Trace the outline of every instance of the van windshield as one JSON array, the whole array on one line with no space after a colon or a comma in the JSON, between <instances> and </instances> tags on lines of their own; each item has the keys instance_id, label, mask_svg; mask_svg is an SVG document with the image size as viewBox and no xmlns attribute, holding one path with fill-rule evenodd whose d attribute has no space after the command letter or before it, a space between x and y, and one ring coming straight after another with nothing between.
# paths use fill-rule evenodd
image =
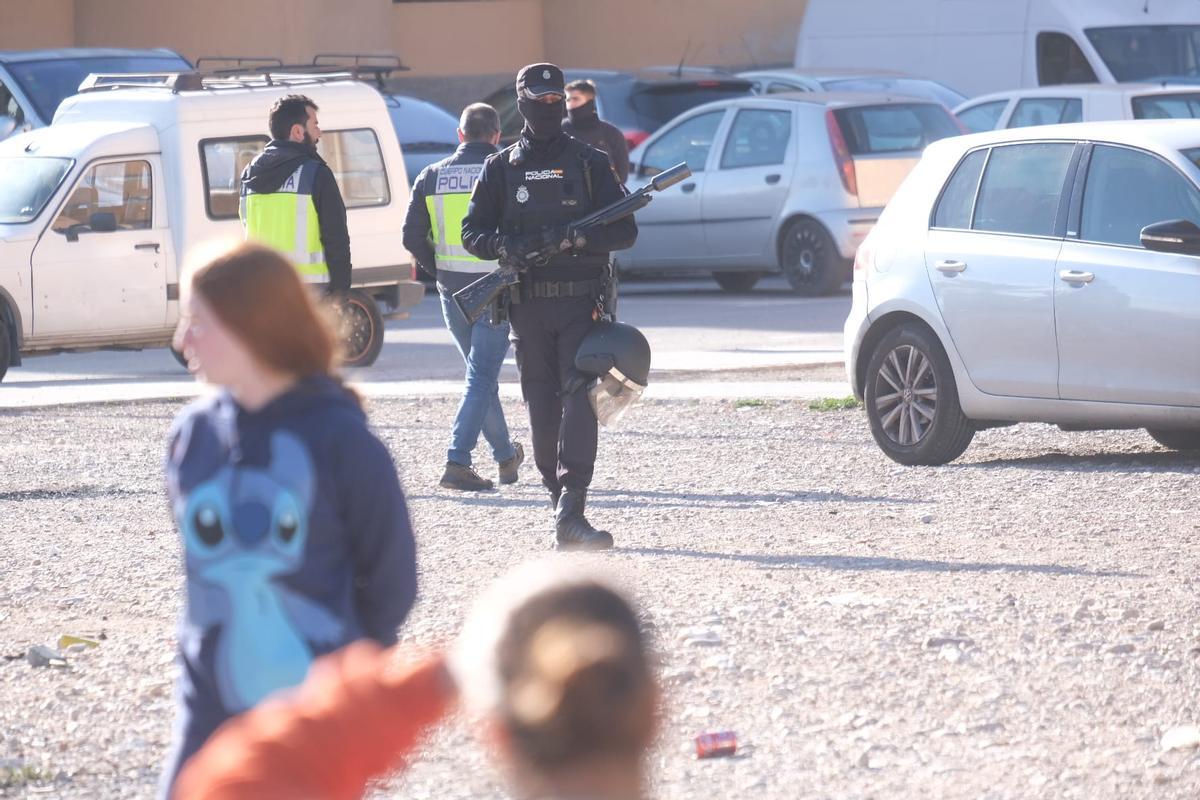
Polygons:
<instances>
[{"instance_id":1,"label":"van windshield","mask_svg":"<svg viewBox=\"0 0 1200 800\"><path fill-rule=\"evenodd\" d=\"M19 224L31 221L39 215L73 165L73 160L64 158L20 157L0 157L0 224Z\"/></svg>"},{"instance_id":2,"label":"van windshield","mask_svg":"<svg viewBox=\"0 0 1200 800\"><path fill-rule=\"evenodd\" d=\"M1155 25L1096 28L1086 30L1087 37L1118 82L1153 82L1175 80L1186 82L1200 82L1200 25Z\"/></svg>"},{"instance_id":3,"label":"van windshield","mask_svg":"<svg viewBox=\"0 0 1200 800\"><path fill-rule=\"evenodd\" d=\"M50 59L46 60L10 63L8 69L27 96L41 118L49 125L61 101L78 92L79 87L89 74L173 72L190 71L192 67L180 57L163 55L159 56L116 56Z\"/></svg>"}]
</instances>

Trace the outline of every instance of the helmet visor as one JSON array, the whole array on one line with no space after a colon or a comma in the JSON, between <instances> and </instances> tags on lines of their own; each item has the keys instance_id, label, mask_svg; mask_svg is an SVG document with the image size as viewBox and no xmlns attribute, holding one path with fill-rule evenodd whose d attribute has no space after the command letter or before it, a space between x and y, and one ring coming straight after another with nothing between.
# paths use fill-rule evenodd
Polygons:
<instances>
[{"instance_id":1,"label":"helmet visor","mask_svg":"<svg viewBox=\"0 0 1200 800\"><path fill-rule=\"evenodd\" d=\"M600 378L589 390L589 401L599 423L606 426L614 425L622 418L626 411L630 407L641 397L645 387L626 377L614 368Z\"/></svg>"}]
</instances>

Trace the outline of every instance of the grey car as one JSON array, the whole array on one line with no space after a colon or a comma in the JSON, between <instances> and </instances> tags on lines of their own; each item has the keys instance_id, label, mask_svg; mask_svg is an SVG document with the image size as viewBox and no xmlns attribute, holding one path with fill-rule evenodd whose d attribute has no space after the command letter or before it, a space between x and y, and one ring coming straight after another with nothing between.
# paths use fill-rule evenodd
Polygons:
<instances>
[{"instance_id":1,"label":"grey car","mask_svg":"<svg viewBox=\"0 0 1200 800\"><path fill-rule=\"evenodd\" d=\"M630 189L638 188L660 171L684 160L694 173L689 179L656 195L651 204L638 213L639 236L634 248L615 254L620 273L711 273L722 288L732 292L750 291L763 274L782 272L797 294L821 295L836 291L849 277L851 260L889 198L930 142L963 132L944 105L913 97L856 93L796 93L731 99L695 107L665 125L631 153Z\"/></svg>"}]
</instances>

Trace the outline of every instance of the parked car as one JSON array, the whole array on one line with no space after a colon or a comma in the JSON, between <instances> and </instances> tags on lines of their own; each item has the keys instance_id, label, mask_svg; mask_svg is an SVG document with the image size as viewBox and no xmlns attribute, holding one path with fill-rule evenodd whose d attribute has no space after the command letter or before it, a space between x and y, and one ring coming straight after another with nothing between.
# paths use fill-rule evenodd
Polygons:
<instances>
[{"instance_id":1,"label":"parked car","mask_svg":"<svg viewBox=\"0 0 1200 800\"><path fill-rule=\"evenodd\" d=\"M800 91L835 92L863 92L907 95L934 101L952 108L963 103L967 98L952 88L933 80L885 70L850 70L846 69L820 70L775 69L771 70L755 70L738 73L739 77L752 81L754 94L773 94Z\"/></svg>"},{"instance_id":2,"label":"parked car","mask_svg":"<svg viewBox=\"0 0 1200 800\"><path fill-rule=\"evenodd\" d=\"M1200 449L1200 130L1200 122L1175 120L1089 123L989 132L934 143L897 193L860 249L855 263L852 309L845 325L846 363L854 394L864 401L872 435L885 454L902 464L943 464L963 454L977 429L1018 422L1054 423L1068 430L1145 427L1156 441L1173 449Z\"/></svg>"},{"instance_id":3,"label":"parked car","mask_svg":"<svg viewBox=\"0 0 1200 800\"><path fill-rule=\"evenodd\" d=\"M384 95L388 111L404 154L404 161L409 180L413 181L426 166L449 156L456 150L459 144L457 133L459 120L435 104L415 98L402 95Z\"/></svg>"},{"instance_id":4,"label":"parked car","mask_svg":"<svg viewBox=\"0 0 1200 800\"><path fill-rule=\"evenodd\" d=\"M158 84L120 88L121 76L89 78L81 94L63 101L51 126L14 136L0 144L0 377L24 355L74 349L167 347L178 319L181 265L200 242L240 237L238 175L266 143L264 111L279 97L301 90L320 106L326 123L319 150L334 172L347 207L355 263L347 315L352 331L348 361L359 366L373 362L383 343L383 325L377 300L398 311L419 303L424 293L401 241L399 221L410 195L401 152L382 98L373 88L345 77L287 76L210 79L195 73L160 76Z\"/></svg>"},{"instance_id":5,"label":"parked car","mask_svg":"<svg viewBox=\"0 0 1200 800\"><path fill-rule=\"evenodd\" d=\"M972 132L1046 124L1131 119L1200 118L1200 88L1143 84L1081 84L1018 90L996 93L974 98L954 109L957 117Z\"/></svg>"},{"instance_id":6,"label":"parked car","mask_svg":"<svg viewBox=\"0 0 1200 800\"><path fill-rule=\"evenodd\" d=\"M605 70L568 69L563 71L567 82L590 78L597 86L596 100L599 116L622 131L631 150L662 125L679 114L703 103L750 94L751 83L735 76L706 72L698 74L684 70L680 72L652 69L643 70L636 73ZM518 110L512 82L494 91L485 101L496 109L501 117L503 147L518 139L523 122Z\"/></svg>"},{"instance_id":7,"label":"parked car","mask_svg":"<svg viewBox=\"0 0 1200 800\"><path fill-rule=\"evenodd\" d=\"M106 48L67 48L63 49L16 51L0 51L0 140L15 133L49 125L61 101L75 93L90 73L153 73L167 71L189 71L193 66L176 52L165 48L135 50Z\"/></svg>"},{"instance_id":8,"label":"parked car","mask_svg":"<svg viewBox=\"0 0 1200 800\"><path fill-rule=\"evenodd\" d=\"M1170 77L1200 83L1200 61L1197 57L1200 27L1195 0L1099 2L1092 0L849 0L808 0L798 35L794 65L799 68L855 66L898 70L949 83L972 95L1015 88L1075 83L1156 82Z\"/></svg>"},{"instance_id":9,"label":"parked car","mask_svg":"<svg viewBox=\"0 0 1200 800\"><path fill-rule=\"evenodd\" d=\"M737 98L702 105L681 115L644 142L631 155L630 189L642 186L653 174L684 160L694 173L688 180L658 194L637 216L640 234L634 247L615 255L621 273L709 272L726 291L749 291L764 273L782 272L797 293L819 296L837 290L849 277L851 259L889 198L930 142L963 132L945 106L916 98L858 93L830 94L813 92Z\"/></svg>"}]
</instances>

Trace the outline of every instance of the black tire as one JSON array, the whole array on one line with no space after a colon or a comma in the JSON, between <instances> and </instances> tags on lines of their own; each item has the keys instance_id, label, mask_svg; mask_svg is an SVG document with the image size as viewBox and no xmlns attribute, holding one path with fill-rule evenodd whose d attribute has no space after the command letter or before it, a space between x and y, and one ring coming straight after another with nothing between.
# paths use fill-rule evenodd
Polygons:
<instances>
[{"instance_id":1,"label":"black tire","mask_svg":"<svg viewBox=\"0 0 1200 800\"><path fill-rule=\"evenodd\" d=\"M364 367L372 365L377 359L382 349L384 338L384 322L377 304L373 298L360 290L352 289L347 295L341 307L341 333L344 346L343 363L349 367Z\"/></svg>"},{"instance_id":2,"label":"black tire","mask_svg":"<svg viewBox=\"0 0 1200 800\"><path fill-rule=\"evenodd\" d=\"M837 291L847 278L846 265L832 238L820 223L811 219L795 219L786 225L779 241L778 252L780 269L795 292L802 296L824 296Z\"/></svg>"},{"instance_id":3,"label":"black tire","mask_svg":"<svg viewBox=\"0 0 1200 800\"><path fill-rule=\"evenodd\" d=\"M746 293L752 290L763 275L759 272L716 272L712 275L722 290L731 293Z\"/></svg>"},{"instance_id":4,"label":"black tire","mask_svg":"<svg viewBox=\"0 0 1200 800\"><path fill-rule=\"evenodd\" d=\"M0 382L4 378L13 359L15 343L8 323L3 314L0 314Z\"/></svg>"},{"instance_id":5,"label":"black tire","mask_svg":"<svg viewBox=\"0 0 1200 800\"><path fill-rule=\"evenodd\" d=\"M871 354L864 381L864 401L873 437L887 456L896 462L907 465L940 465L952 461L964 452L972 440L975 430L973 423L962 413L952 368L939 341L926 327L907 323L887 333Z\"/></svg>"},{"instance_id":6,"label":"black tire","mask_svg":"<svg viewBox=\"0 0 1200 800\"><path fill-rule=\"evenodd\" d=\"M1167 448L1180 451L1200 451L1200 430L1177 430L1147 429L1147 433L1157 442Z\"/></svg>"}]
</instances>

